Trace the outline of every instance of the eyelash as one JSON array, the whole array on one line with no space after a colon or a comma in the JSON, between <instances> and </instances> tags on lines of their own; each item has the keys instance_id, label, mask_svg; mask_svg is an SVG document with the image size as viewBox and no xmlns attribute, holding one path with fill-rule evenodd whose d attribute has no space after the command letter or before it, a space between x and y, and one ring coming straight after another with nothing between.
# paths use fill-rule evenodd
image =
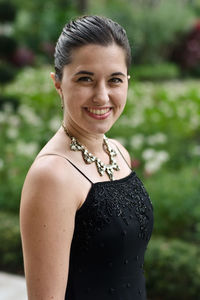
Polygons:
<instances>
[{"instance_id":1,"label":"eyelash","mask_svg":"<svg viewBox=\"0 0 200 300\"><path fill-rule=\"evenodd\" d=\"M84 77L77 78L79 79L76 81L80 81L91 82L94 80L89 77L84 76ZM114 78L116 77L112 78L109 80L109 81L113 83L122 83L123 82L122 79L118 78Z\"/></svg>"},{"instance_id":2,"label":"eyelash","mask_svg":"<svg viewBox=\"0 0 200 300\"><path fill-rule=\"evenodd\" d=\"M89 82L90 81L91 83L92 79L89 77L84 76L84 77L77 78L79 79L76 81L84 81ZM88 79L89 79L89 80L88 81Z\"/></svg>"},{"instance_id":3,"label":"eyelash","mask_svg":"<svg viewBox=\"0 0 200 300\"><path fill-rule=\"evenodd\" d=\"M123 82L122 79L118 78L113 78L110 80L114 83L119 83L119 82L122 83ZM117 82L116 82L116 81L117 81Z\"/></svg>"}]
</instances>

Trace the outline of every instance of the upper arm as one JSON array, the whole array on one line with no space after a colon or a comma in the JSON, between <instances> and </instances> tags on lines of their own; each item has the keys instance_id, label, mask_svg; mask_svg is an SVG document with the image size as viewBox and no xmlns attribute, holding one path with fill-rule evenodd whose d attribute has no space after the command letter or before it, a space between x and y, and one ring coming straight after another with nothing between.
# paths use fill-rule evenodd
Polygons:
<instances>
[{"instance_id":1,"label":"upper arm","mask_svg":"<svg viewBox=\"0 0 200 300\"><path fill-rule=\"evenodd\" d=\"M64 181L62 174L54 167L41 166L30 170L26 178L22 191L20 211L20 225L22 241L25 273L26 277L29 300L43 300L50 299L59 300L64 299L68 275L70 249L74 228L74 222L76 210L76 206L70 188ZM66 198L66 190L68 192Z\"/></svg>"},{"instance_id":2,"label":"upper arm","mask_svg":"<svg viewBox=\"0 0 200 300\"><path fill-rule=\"evenodd\" d=\"M114 139L110 139L112 143L113 142L116 146L117 144L117 146L123 155L128 164L129 164L129 165L131 169L131 158L129 153L123 145L118 141Z\"/></svg>"}]
</instances>

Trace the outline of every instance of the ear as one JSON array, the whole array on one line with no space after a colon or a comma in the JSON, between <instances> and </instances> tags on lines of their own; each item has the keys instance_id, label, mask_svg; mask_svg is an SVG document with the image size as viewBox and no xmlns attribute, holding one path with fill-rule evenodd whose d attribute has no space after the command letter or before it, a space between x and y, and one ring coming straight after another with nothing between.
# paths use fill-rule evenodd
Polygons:
<instances>
[{"instance_id":1,"label":"ear","mask_svg":"<svg viewBox=\"0 0 200 300\"><path fill-rule=\"evenodd\" d=\"M55 74L56 73L51 72L50 75L53 81L55 87L57 91L61 98L63 98L63 96L61 86L61 82L60 81L56 79Z\"/></svg>"}]
</instances>

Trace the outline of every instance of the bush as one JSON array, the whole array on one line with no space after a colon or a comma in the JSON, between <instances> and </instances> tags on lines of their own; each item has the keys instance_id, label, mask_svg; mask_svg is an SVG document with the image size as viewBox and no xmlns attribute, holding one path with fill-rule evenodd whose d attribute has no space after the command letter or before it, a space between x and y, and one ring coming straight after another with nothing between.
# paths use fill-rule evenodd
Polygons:
<instances>
[{"instance_id":1,"label":"bush","mask_svg":"<svg viewBox=\"0 0 200 300\"><path fill-rule=\"evenodd\" d=\"M200 171L195 167L182 167L181 171L162 171L145 180L145 185L151 197L154 207L155 220L154 229L154 234L164 236L168 238L177 238L192 242L200 243L200 183L199 179L200 175Z\"/></svg>"},{"instance_id":2,"label":"bush","mask_svg":"<svg viewBox=\"0 0 200 300\"><path fill-rule=\"evenodd\" d=\"M133 159L139 162L138 172L142 171L142 176L150 175L165 167L170 170L181 169L183 165L196 164L200 169L199 158L200 154L199 145L199 141L200 129L199 125L200 103L200 94L199 83L192 81L173 81L169 82L158 83L144 82L130 82L130 86L128 100L124 113L119 120L107 135L119 139L128 149Z\"/></svg>"},{"instance_id":3,"label":"bush","mask_svg":"<svg viewBox=\"0 0 200 300\"><path fill-rule=\"evenodd\" d=\"M11 3L5 1L1 1L0 4L0 22L2 23L13 22L15 19L17 11L16 7Z\"/></svg>"},{"instance_id":4,"label":"bush","mask_svg":"<svg viewBox=\"0 0 200 300\"><path fill-rule=\"evenodd\" d=\"M2 85L6 84L11 81L16 77L17 72L15 68L11 65L10 64L2 63L0 61L0 85Z\"/></svg>"},{"instance_id":5,"label":"bush","mask_svg":"<svg viewBox=\"0 0 200 300\"><path fill-rule=\"evenodd\" d=\"M15 0L16 3L19 9L15 30L18 41L27 48L32 50L36 54L42 55L42 60L53 62L53 54L50 59L44 48L44 44L48 43L53 45L54 48L59 35L60 35L62 28L71 18L78 14L75 1L70 0L60 1L53 1L45 0L41 1L37 0L29 2L25 0Z\"/></svg>"},{"instance_id":6,"label":"bush","mask_svg":"<svg viewBox=\"0 0 200 300\"><path fill-rule=\"evenodd\" d=\"M188 75L199 76L200 74L200 20L193 25L193 26L183 37L172 51L172 60L176 62L182 68L183 72L184 73Z\"/></svg>"},{"instance_id":7,"label":"bush","mask_svg":"<svg viewBox=\"0 0 200 300\"><path fill-rule=\"evenodd\" d=\"M135 0L131 1L117 0L107 1L106 5L102 5L100 1L90 1L90 13L95 13L104 15L113 19L120 23L126 30L128 35L132 50L133 60L134 64L149 64L162 62L169 57L171 46L188 30L194 19L194 13L186 3L181 0L173 1L174 0L162 1L161 0L155 1L141 1Z\"/></svg>"},{"instance_id":8,"label":"bush","mask_svg":"<svg viewBox=\"0 0 200 300\"><path fill-rule=\"evenodd\" d=\"M180 77L180 72L178 68L175 64L165 63L161 63L163 64L147 65L139 65L133 66L132 70L133 76L134 79L139 80L158 81L165 80L178 79L176 78Z\"/></svg>"},{"instance_id":9,"label":"bush","mask_svg":"<svg viewBox=\"0 0 200 300\"><path fill-rule=\"evenodd\" d=\"M169 240L162 238L153 238L150 242L145 259L145 266L147 286L147 294L149 299L176 300L178 299L185 300L199 299L200 291L200 286L199 282L200 274L200 252L199 247L182 241L177 239Z\"/></svg>"},{"instance_id":10,"label":"bush","mask_svg":"<svg viewBox=\"0 0 200 300\"><path fill-rule=\"evenodd\" d=\"M23 273L23 260L21 243L19 225L18 216L17 216L13 214L9 214L1 211L0 214L0 253L1 260L0 261L0 269L5 271L19 273Z\"/></svg>"}]
</instances>

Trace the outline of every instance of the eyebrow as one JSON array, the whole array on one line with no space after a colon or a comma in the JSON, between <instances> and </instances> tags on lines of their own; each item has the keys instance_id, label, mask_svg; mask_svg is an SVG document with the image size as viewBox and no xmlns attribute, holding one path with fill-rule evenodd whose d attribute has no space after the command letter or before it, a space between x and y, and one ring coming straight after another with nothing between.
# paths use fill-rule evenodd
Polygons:
<instances>
[{"instance_id":1,"label":"eyebrow","mask_svg":"<svg viewBox=\"0 0 200 300\"><path fill-rule=\"evenodd\" d=\"M82 70L80 71L74 74L76 75L74 76L84 74L92 76L94 76L94 74L95 73L84 70ZM112 73L111 76L127 76L121 72L114 72L116 73Z\"/></svg>"},{"instance_id":2,"label":"eyebrow","mask_svg":"<svg viewBox=\"0 0 200 300\"><path fill-rule=\"evenodd\" d=\"M94 73L93 72L85 71L86 70L82 70L80 71L76 73L75 72L75 77L76 75L85 74L90 75L94 75Z\"/></svg>"},{"instance_id":3,"label":"eyebrow","mask_svg":"<svg viewBox=\"0 0 200 300\"><path fill-rule=\"evenodd\" d=\"M127 76L121 72L114 72L116 73L112 73L111 76Z\"/></svg>"}]
</instances>

